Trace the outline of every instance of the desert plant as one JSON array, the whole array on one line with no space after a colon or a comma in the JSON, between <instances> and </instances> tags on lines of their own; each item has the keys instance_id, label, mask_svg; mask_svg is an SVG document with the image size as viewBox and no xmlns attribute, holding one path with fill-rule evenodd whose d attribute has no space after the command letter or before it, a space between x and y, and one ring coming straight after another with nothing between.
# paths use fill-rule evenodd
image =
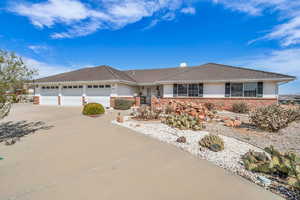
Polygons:
<instances>
[{"instance_id":1,"label":"desert plant","mask_svg":"<svg viewBox=\"0 0 300 200\"><path fill-rule=\"evenodd\" d=\"M182 129L180 130L191 129L197 131L205 128L204 124L200 122L199 118L186 114L179 115L177 114L167 116L164 120L163 118L162 122L172 127Z\"/></svg>"},{"instance_id":2,"label":"desert plant","mask_svg":"<svg viewBox=\"0 0 300 200\"><path fill-rule=\"evenodd\" d=\"M250 151L248 152L242 156L242 160L246 169L254 172L269 173L272 171L269 168L269 164L270 160L266 153L264 152L258 152Z\"/></svg>"},{"instance_id":3,"label":"desert plant","mask_svg":"<svg viewBox=\"0 0 300 200\"><path fill-rule=\"evenodd\" d=\"M216 105L214 103L208 102L203 105L210 111L212 111L216 110Z\"/></svg>"},{"instance_id":4,"label":"desert plant","mask_svg":"<svg viewBox=\"0 0 300 200\"><path fill-rule=\"evenodd\" d=\"M114 109L121 110L127 110L129 109L133 106L134 102L133 100L121 99L115 99L115 104Z\"/></svg>"},{"instance_id":5,"label":"desert plant","mask_svg":"<svg viewBox=\"0 0 300 200\"><path fill-rule=\"evenodd\" d=\"M97 103L89 103L85 105L82 112L83 115L98 115L103 114L105 113L105 109L104 108L101 104Z\"/></svg>"},{"instance_id":6,"label":"desert plant","mask_svg":"<svg viewBox=\"0 0 300 200\"><path fill-rule=\"evenodd\" d=\"M223 139L216 135L210 134L205 136L199 141L199 145L206 148L210 149L211 151L218 152L224 150L224 143Z\"/></svg>"},{"instance_id":7,"label":"desert plant","mask_svg":"<svg viewBox=\"0 0 300 200\"><path fill-rule=\"evenodd\" d=\"M300 189L300 158L295 154L291 152L282 154L278 151L272 146L271 146L264 149L270 156L263 152L256 152L250 151L246 153L246 154L242 156L242 160L244 163L246 169L255 172L263 173L273 175L279 176L287 180L287 184L297 189Z\"/></svg>"},{"instance_id":8,"label":"desert plant","mask_svg":"<svg viewBox=\"0 0 300 200\"><path fill-rule=\"evenodd\" d=\"M300 109L290 108L283 108L282 106L274 104L274 105L267 106L259 108L252 112L249 117L250 117L250 122L256 126L257 127L264 130L272 132L276 132L283 128L287 127L289 123L290 123L296 120L300 120Z\"/></svg>"},{"instance_id":9,"label":"desert plant","mask_svg":"<svg viewBox=\"0 0 300 200\"><path fill-rule=\"evenodd\" d=\"M135 119L142 120L156 120L160 119L162 114L162 110L160 109L152 108L148 106L141 106L134 112L131 114L133 115Z\"/></svg>"},{"instance_id":10,"label":"desert plant","mask_svg":"<svg viewBox=\"0 0 300 200\"><path fill-rule=\"evenodd\" d=\"M232 112L239 113L248 113L249 111L249 107L247 103L243 102L238 102L240 103L234 103L232 106Z\"/></svg>"}]
</instances>

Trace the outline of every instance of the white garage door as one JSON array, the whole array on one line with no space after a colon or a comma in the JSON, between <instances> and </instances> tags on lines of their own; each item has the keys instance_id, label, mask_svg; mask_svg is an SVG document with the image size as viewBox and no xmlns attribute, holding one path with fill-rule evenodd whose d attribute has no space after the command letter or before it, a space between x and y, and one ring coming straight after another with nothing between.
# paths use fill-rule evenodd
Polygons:
<instances>
[{"instance_id":1,"label":"white garage door","mask_svg":"<svg viewBox=\"0 0 300 200\"><path fill-rule=\"evenodd\" d=\"M109 85L88 85L86 91L86 101L89 103L99 103L103 105L105 107L110 107L110 102L111 86Z\"/></svg>"},{"instance_id":2,"label":"white garage door","mask_svg":"<svg viewBox=\"0 0 300 200\"><path fill-rule=\"evenodd\" d=\"M82 104L82 98L83 90L82 86L78 86L76 85L74 86L63 86L62 90L61 105L64 106L81 106Z\"/></svg>"},{"instance_id":3,"label":"white garage door","mask_svg":"<svg viewBox=\"0 0 300 200\"><path fill-rule=\"evenodd\" d=\"M40 105L58 105L58 86L42 86L40 92Z\"/></svg>"}]
</instances>

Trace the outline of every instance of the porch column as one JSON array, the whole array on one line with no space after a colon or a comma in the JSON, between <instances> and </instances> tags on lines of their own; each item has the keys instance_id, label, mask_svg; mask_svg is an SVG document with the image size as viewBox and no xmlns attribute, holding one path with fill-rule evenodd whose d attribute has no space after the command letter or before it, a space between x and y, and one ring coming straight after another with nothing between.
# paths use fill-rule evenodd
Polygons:
<instances>
[{"instance_id":1,"label":"porch column","mask_svg":"<svg viewBox=\"0 0 300 200\"><path fill-rule=\"evenodd\" d=\"M58 105L61 105L62 91L62 85L59 85L58 92Z\"/></svg>"},{"instance_id":2,"label":"porch column","mask_svg":"<svg viewBox=\"0 0 300 200\"><path fill-rule=\"evenodd\" d=\"M85 105L86 101L86 91L87 85L85 84L83 85L82 94L82 105Z\"/></svg>"}]
</instances>

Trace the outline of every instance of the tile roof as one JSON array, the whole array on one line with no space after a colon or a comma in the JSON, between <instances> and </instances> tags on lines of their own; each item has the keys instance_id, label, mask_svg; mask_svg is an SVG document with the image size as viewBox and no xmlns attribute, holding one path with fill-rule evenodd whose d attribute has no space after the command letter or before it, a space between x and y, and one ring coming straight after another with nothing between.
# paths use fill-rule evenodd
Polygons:
<instances>
[{"instance_id":1,"label":"tile roof","mask_svg":"<svg viewBox=\"0 0 300 200\"><path fill-rule=\"evenodd\" d=\"M47 77L36 80L36 82L52 82L75 81L113 81L128 82L136 84L154 84L170 82L193 81L222 81L255 80L292 80L297 77L282 74L256 70L213 63L209 63L204 65L189 67L183 67L165 68L155 69L131 70L121 71L108 66L102 66L89 68L85 68L52 76Z\"/></svg>"}]
</instances>

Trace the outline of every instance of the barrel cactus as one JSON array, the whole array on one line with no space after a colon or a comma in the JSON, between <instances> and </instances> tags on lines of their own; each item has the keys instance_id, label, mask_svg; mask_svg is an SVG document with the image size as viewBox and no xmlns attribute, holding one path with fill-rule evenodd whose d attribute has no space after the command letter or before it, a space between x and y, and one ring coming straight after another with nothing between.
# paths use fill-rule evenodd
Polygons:
<instances>
[{"instance_id":1,"label":"barrel cactus","mask_svg":"<svg viewBox=\"0 0 300 200\"><path fill-rule=\"evenodd\" d=\"M209 149L215 152L218 152L224 150L224 143L223 139L216 135L209 134L211 135L207 135L204 137L199 141L199 145L201 145L201 146Z\"/></svg>"},{"instance_id":2,"label":"barrel cactus","mask_svg":"<svg viewBox=\"0 0 300 200\"><path fill-rule=\"evenodd\" d=\"M204 124L198 121L200 120L195 117L191 116L187 114L177 115L178 114L174 114L166 117L162 122L172 127L181 129L182 130L191 129L196 131L201 130L205 128Z\"/></svg>"}]
</instances>

